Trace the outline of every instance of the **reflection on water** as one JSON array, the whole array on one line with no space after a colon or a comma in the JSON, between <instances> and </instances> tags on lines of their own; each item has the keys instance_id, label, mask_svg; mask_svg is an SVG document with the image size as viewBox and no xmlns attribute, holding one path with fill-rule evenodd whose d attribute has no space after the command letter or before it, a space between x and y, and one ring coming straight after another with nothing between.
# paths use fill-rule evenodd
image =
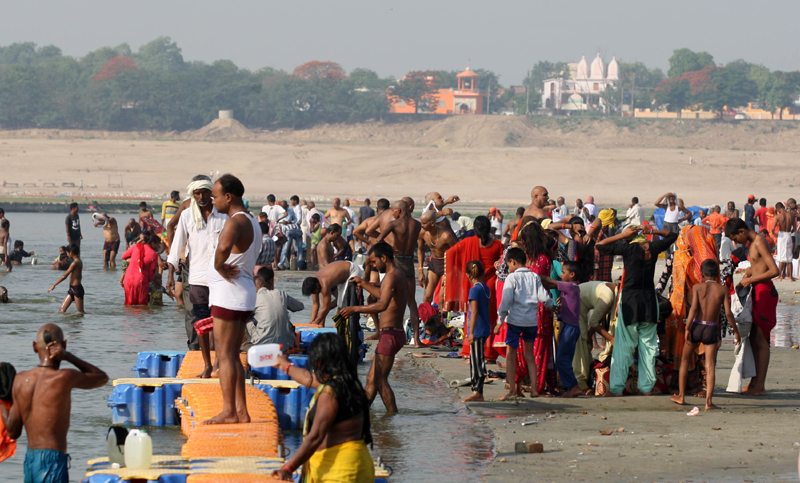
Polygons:
<instances>
[{"instance_id":1,"label":"reflection on water","mask_svg":"<svg viewBox=\"0 0 800 483\"><path fill-rule=\"evenodd\" d=\"M25 240L25 249L36 251L40 264L16 266L10 275L0 270L0 285L7 287L12 304L0 305L0 360L13 363L19 372L39 364L31 344L40 325L47 322L59 323L65 333L70 351L105 370L111 379L134 376L131 371L137 352L149 350L186 350L183 316L165 296L166 307L146 308L123 307L124 295L119 283L120 272L102 269L102 231L92 228L90 216L82 213L84 239L82 245L86 315L78 317L73 306L67 316L56 313L69 285L64 281L50 295L45 292L62 272L49 271L49 263L58 255L58 246L64 243L64 215L8 213L12 239ZM494 450L491 430L467 412L451 391L429 371L420 369L407 362L399 361L390 380L395 391L401 414L387 416L379 397L375 402L373 419L374 457L381 457L396 471L391 481L432 481L439 475L447 474L446 481L478 481ZM105 402L112 389L110 384L104 388L89 391L73 390L71 425L68 440L72 458L71 481L79 481L85 473L86 460L106 454L105 431L110 424L111 412ZM178 427L150 428L155 454L178 454L185 439ZM310 317L310 300L300 296L301 275L278 272L277 286L306 303L307 310L293 315L295 322L307 322ZM16 456L0 464L0 481L21 481L26 439L23 431ZM287 450L294 451L301 442L300 432L284 433ZM364 376L369 367L365 363L358 370ZM117 215L121 225L129 217Z\"/></svg>"}]
</instances>

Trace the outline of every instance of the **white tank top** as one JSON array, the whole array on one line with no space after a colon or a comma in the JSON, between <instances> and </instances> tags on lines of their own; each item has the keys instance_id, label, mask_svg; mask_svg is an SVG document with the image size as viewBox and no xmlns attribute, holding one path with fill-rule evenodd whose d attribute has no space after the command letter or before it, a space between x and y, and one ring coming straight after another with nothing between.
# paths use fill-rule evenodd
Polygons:
<instances>
[{"instance_id":1,"label":"white tank top","mask_svg":"<svg viewBox=\"0 0 800 483\"><path fill-rule=\"evenodd\" d=\"M673 208L668 205L665 211L664 222L673 223L678 223L681 218L682 218L683 212L679 209L677 205L675 205L674 210L670 209Z\"/></svg>"},{"instance_id":2,"label":"white tank top","mask_svg":"<svg viewBox=\"0 0 800 483\"><path fill-rule=\"evenodd\" d=\"M207 274L207 280L209 288L209 305L237 311L252 311L255 307L257 294L253 279L253 274L257 257L261 250L261 237L259 236L261 229L256 218L247 212L240 211L230 216L229 220L240 214L249 218L253 229L253 241L250 246L245 252L237 254L231 253L226 261L227 264L233 265L240 270L236 278L232 279L233 283L229 282L222 277L213 266L213 261L209 266ZM214 242L214 253L217 249L219 233L217 233Z\"/></svg>"}]
</instances>

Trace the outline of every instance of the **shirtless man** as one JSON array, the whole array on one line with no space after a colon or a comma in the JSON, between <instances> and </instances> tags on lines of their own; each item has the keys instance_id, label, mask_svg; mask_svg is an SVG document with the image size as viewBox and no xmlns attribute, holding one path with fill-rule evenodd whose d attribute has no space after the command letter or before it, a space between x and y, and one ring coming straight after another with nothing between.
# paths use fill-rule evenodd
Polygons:
<instances>
[{"instance_id":1,"label":"shirtless man","mask_svg":"<svg viewBox=\"0 0 800 483\"><path fill-rule=\"evenodd\" d=\"M778 294L771 279L779 275L779 271L766 242L764 238L754 231L749 229L743 220L736 218L728 221L725 226L725 235L740 246L750 244L748 258L751 264L740 281L738 286L747 287L752 287L753 307L753 324L749 335L756 366L756 376L752 378L748 387L743 390L743 394L755 396L766 396L765 383L770 357L770 350L769 346L770 332L776 325L776 308L778 301Z\"/></svg>"},{"instance_id":2,"label":"shirtless man","mask_svg":"<svg viewBox=\"0 0 800 483\"><path fill-rule=\"evenodd\" d=\"M380 214L376 216L371 224L366 228L366 236L376 239L385 229L388 224L395 220L391 209L387 209ZM407 203L409 213L412 213L415 205L413 199L409 197L405 197L401 199ZM394 234L388 234L384 240L392 246L394 242ZM371 243L375 243L374 239Z\"/></svg>"},{"instance_id":3,"label":"shirtless man","mask_svg":"<svg viewBox=\"0 0 800 483\"><path fill-rule=\"evenodd\" d=\"M419 286L425 287L424 301L429 303L433 302L434 293L444 272L444 255L447 250L458 242L455 237L449 230L442 230L436 223L436 211L425 211L420 218L421 226L417 247L417 260L424 260L425 244L429 245L431 252L431 256L428 262L428 268L427 279L424 275L424 270L421 262L419 269ZM442 306L441 301L438 306Z\"/></svg>"},{"instance_id":4,"label":"shirtless man","mask_svg":"<svg viewBox=\"0 0 800 483\"><path fill-rule=\"evenodd\" d=\"M367 250L370 248L374 241L375 240L370 240L366 233L367 228L371 225L373 221L389 208L390 202L384 198L378 200L376 207L376 215L362 220L360 224L356 228L353 233L353 236L364 244Z\"/></svg>"},{"instance_id":5,"label":"shirtless man","mask_svg":"<svg viewBox=\"0 0 800 483\"><path fill-rule=\"evenodd\" d=\"M540 220L546 218L546 214L544 208L549 205L549 194L547 188L540 186L533 187L531 194L531 204L526 209L523 216L532 216Z\"/></svg>"},{"instance_id":6,"label":"shirtless man","mask_svg":"<svg viewBox=\"0 0 800 483\"><path fill-rule=\"evenodd\" d=\"M344 248L345 243L342 234L342 229L340 225L334 223L327 227L327 232L320 242L317 247L317 256L319 267L321 268L333 262L334 260L334 246L337 252L341 252Z\"/></svg>"},{"instance_id":7,"label":"shirtless man","mask_svg":"<svg viewBox=\"0 0 800 483\"><path fill-rule=\"evenodd\" d=\"M787 211L783 203L779 202L775 205L776 209L775 223L773 229L773 234L776 235L777 243L777 261L779 264L779 276L778 281L783 281L786 277L795 282L792 271L793 267L792 261L793 255L793 234L796 228L796 224L794 216L791 212Z\"/></svg>"},{"instance_id":8,"label":"shirtless man","mask_svg":"<svg viewBox=\"0 0 800 483\"><path fill-rule=\"evenodd\" d=\"M64 313L74 300L78 314L84 314L84 289L82 285L82 262L80 259L80 247L74 243L68 246L67 256L73 260L69 267L64 273L46 292L49 293L60 283L69 276L70 280L70 287L65 297L59 310L60 313Z\"/></svg>"},{"instance_id":9,"label":"shirtless man","mask_svg":"<svg viewBox=\"0 0 800 483\"><path fill-rule=\"evenodd\" d=\"M94 223L95 227L103 225L104 240L103 251L103 264L104 268L116 268L115 258L119 250L120 243L120 239L117 221L116 219L107 215L104 211L102 214L106 219Z\"/></svg>"},{"instance_id":10,"label":"shirtless man","mask_svg":"<svg viewBox=\"0 0 800 483\"><path fill-rule=\"evenodd\" d=\"M349 215L347 211L341 207L341 202L339 198L335 198L333 201L333 207L326 212L324 216L329 225L337 224L341 227L345 226L350 222Z\"/></svg>"},{"instance_id":11,"label":"shirtless man","mask_svg":"<svg viewBox=\"0 0 800 483\"><path fill-rule=\"evenodd\" d=\"M8 272L12 271L12 268L9 257L10 254L6 253L8 244L9 236L9 232L10 222L4 218L0 223L0 260L6 267Z\"/></svg>"},{"instance_id":12,"label":"shirtless man","mask_svg":"<svg viewBox=\"0 0 800 483\"><path fill-rule=\"evenodd\" d=\"M147 229L148 226L144 220L147 218L154 219L152 212L147 208L147 203L143 201L140 204L140 211L139 215L140 225L143 230Z\"/></svg>"},{"instance_id":13,"label":"shirtless man","mask_svg":"<svg viewBox=\"0 0 800 483\"><path fill-rule=\"evenodd\" d=\"M302 295L312 297L311 323L323 327L329 312L336 307L344 308L344 295L346 291L346 284L355 277L360 277L364 274L359 266L350 261L337 261L327 265L319 270L314 276L305 279L302 286Z\"/></svg>"},{"instance_id":14,"label":"shirtless man","mask_svg":"<svg viewBox=\"0 0 800 483\"><path fill-rule=\"evenodd\" d=\"M36 340L32 345L41 362L36 368L16 374L12 390L13 404L9 410L0 403L0 412L9 437L13 439L19 438L24 425L28 439L24 467L24 481L68 482L69 457L67 451L67 434L70 426L71 389L94 389L104 386L108 381L108 376L101 370L66 351L67 343L60 328L54 324L44 324L38 331ZM77 369L59 369L62 361L71 362Z\"/></svg>"},{"instance_id":15,"label":"shirtless man","mask_svg":"<svg viewBox=\"0 0 800 483\"><path fill-rule=\"evenodd\" d=\"M449 220L445 217L453 215L453 210L445 207L461 200L456 194L452 196L445 201L439 192L432 192L427 194L425 199L426 205L425 211L433 210L434 208L437 213L437 219L436 224L440 229L449 231L454 238L456 238ZM413 213L413 200L412 205L409 209L409 213ZM408 203L410 199L403 198ZM431 206L431 202L433 202L433 207Z\"/></svg>"},{"instance_id":16,"label":"shirtless man","mask_svg":"<svg viewBox=\"0 0 800 483\"><path fill-rule=\"evenodd\" d=\"M239 351L246 334L246 326L256 306L256 289L253 279L253 273L261 247L261 230L256 218L246 210L243 201L244 187L240 180L233 175L225 174L218 179L211 190L216 211L229 216L219 235L213 262L213 269L209 268L207 275L216 354L219 365L219 376L223 402L222 412L201 424L250 423L250 417L247 411L245 389L245 372L239 358Z\"/></svg>"},{"instance_id":17,"label":"shirtless man","mask_svg":"<svg viewBox=\"0 0 800 483\"><path fill-rule=\"evenodd\" d=\"M718 324L721 308L724 308L725 314L730 322L734 332L735 343L739 345L740 339L739 332L730 307L730 295L727 287L716 282L719 277L719 263L715 260L704 260L700 266L703 282L696 284L692 291L692 302L685 324L685 337L684 354L694 353L702 342L705 349L706 387L706 410L721 409L712 402L715 380L715 370L717 355L721 342L721 329ZM672 401L681 405L685 404L686 377L690 358L686 357L681 359L679 375L679 394L671 396Z\"/></svg>"},{"instance_id":18,"label":"shirtless man","mask_svg":"<svg viewBox=\"0 0 800 483\"><path fill-rule=\"evenodd\" d=\"M385 275L379 288L357 277L351 281L379 300L371 305L346 307L339 312L345 318L357 313L381 314L381 324L380 335L373 363L367 376L366 395L371 404L379 392L388 413L398 412L394 394L389 384L388 379L396 355L404 346L406 338L403 328L403 321L407 300L408 278L394 263L394 249L385 242L379 242L370 249L367 263ZM411 289L414 289L412 277Z\"/></svg>"},{"instance_id":19,"label":"shirtless man","mask_svg":"<svg viewBox=\"0 0 800 483\"><path fill-rule=\"evenodd\" d=\"M510 242L512 237L515 229L520 221L524 216L525 212L525 207L519 207L516 212L516 218L510 221L507 225L503 232L503 238L502 242L506 247Z\"/></svg>"},{"instance_id":20,"label":"shirtless man","mask_svg":"<svg viewBox=\"0 0 800 483\"><path fill-rule=\"evenodd\" d=\"M406 278L407 286L407 300L410 313L410 322L413 330L415 347L421 347L419 336L419 320L418 309L415 298L416 280L414 276L414 251L417 246L421 229L421 224L410 216L407 201L399 200L392 205L391 210L394 220L387 225L378 238L376 242L383 242L388 235L393 235L394 241L392 245L394 249L393 266L400 270Z\"/></svg>"}]
</instances>

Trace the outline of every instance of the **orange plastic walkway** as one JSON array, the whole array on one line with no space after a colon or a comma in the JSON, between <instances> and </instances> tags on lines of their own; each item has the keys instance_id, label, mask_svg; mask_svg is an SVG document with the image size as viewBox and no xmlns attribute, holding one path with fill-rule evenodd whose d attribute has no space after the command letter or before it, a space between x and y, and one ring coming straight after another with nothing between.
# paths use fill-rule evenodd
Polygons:
<instances>
[{"instance_id":1,"label":"orange plastic walkway","mask_svg":"<svg viewBox=\"0 0 800 483\"><path fill-rule=\"evenodd\" d=\"M182 379L195 378L203 372L205 366L202 357L201 351L188 351L185 356L176 377ZM243 366L247 367L247 353L240 353L240 359ZM212 365L215 361L215 351L210 352Z\"/></svg>"}]
</instances>

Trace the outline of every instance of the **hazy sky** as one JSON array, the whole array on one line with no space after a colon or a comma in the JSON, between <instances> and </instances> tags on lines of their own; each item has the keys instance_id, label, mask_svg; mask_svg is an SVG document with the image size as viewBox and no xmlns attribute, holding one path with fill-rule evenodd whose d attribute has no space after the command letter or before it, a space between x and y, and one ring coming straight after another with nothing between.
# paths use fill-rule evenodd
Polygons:
<instances>
[{"instance_id":1,"label":"hazy sky","mask_svg":"<svg viewBox=\"0 0 800 483\"><path fill-rule=\"evenodd\" d=\"M338 61L348 71L358 67L373 69L383 76L401 76L408 71L430 69L461 70L471 58L472 68L487 68L499 74L503 85L518 84L532 64L540 60L577 62L584 54L589 61L600 51L609 62L612 55L627 62L637 60L666 69L672 50L683 47L710 52L719 64L740 58L779 70L800 70L800 48L796 33L800 10L800 1L688 0L654 1L598 0L545 1L405 0L395 2L371 0L191 0L80 1L46 0L4 3L0 20L0 45L23 41L60 46L66 55L79 56L97 48L128 42L135 51L142 44L161 35L170 36L182 49L185 60L230 59L240 66L252 69L268 66L289 70L309 60Z\"/></svg>"}]
</instances>

